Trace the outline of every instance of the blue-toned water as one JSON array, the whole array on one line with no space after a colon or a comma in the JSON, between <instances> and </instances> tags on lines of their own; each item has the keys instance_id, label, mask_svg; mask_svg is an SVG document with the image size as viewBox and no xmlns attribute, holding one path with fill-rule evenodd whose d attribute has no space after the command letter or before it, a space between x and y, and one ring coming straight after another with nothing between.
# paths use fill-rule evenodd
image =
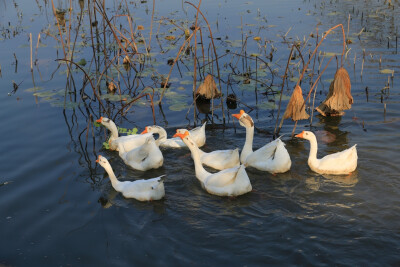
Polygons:
<instances>
[{"instance_id":1,"label":"blue-toned water","mask_svg":"<svg viewBox=\"0 0 400 267\"><path fill-rule=\"evenodd\" d=\"M347 35L347 22L350 14L348 51L344 66L348 70L352 83L353 107L341 118L326 118L314 113L311 128L309 120L299 121L296 132L309 129L317 133L319 144L319 156L342 150L357 143L358 169L350 176L322 176L311 171L307 165L309 145L306 141L290 138L294 123L286 119L280 132L292 159L292 169L287 173L274 175L247 168L254 191L236 198L223 198L211 195L202 189L194 174L194 166L188 150L163 150L165 164L160 169L142 172L127 168L117 154L102 147L107 131L93 125L93 120L104 114L96 101L80 101L80 89L85 86L86 100L94 95L81 72L74 67L73 75L76 91L72 88L63 63L58 70L56 59L64 57L60 44L44 32L59 36L50 1L0 1L0 119L1 123L0 200L0 266L155 266L334 265L400 265L400 162L399 158L400 98L398 79L400 64L396 38L399 24L399 3L393 0L393 7L383 1L237 1L204 1L200 7L211 27L219 56L226 54L220 61L223 95L234 93L240 101L236 109L230 110L225 106L226 126L224 130L221 109L217 106L214 128L208 120L206 151L243 147L246 131L230 115L243 109L251 115L259 131L255 132L254 147L260 147L271 140L276 120L279 97L263 94L268 86L280 91L291 42L307 43L301 52L305 55L314 49L317 24L320 33L341 22ZM166 42L164 35L182 36L181 27L190 27L195 21L195 10L183 1L163 1L156 2L153 33L159 33L151 42L154 71L166 76L170 68L166 61L176 56L185 37L177 38L176 44ZM174 134L176 128L192 127L206 118L202 113L195 122L191 105L193 61L183 59L171 74L171 87L166 93L162 108L155 104L156 123L166 128L169 136ZM166 196L162 201L142 202L126 199L114 190L103 168L95 163L98 153L108 158L117 176L128 181L166 174L165 186ZM116 114L119 102L102 100L108 111L115 115L117 125L130 129L136 126L140 131L154 122L148 98L135 104L122 116ZM75 61L86 59L85 71L95 72L90 36L89 11L84 0L83 25L79 30ZM255 69L255 61L249 58L252 53L258 53L261 61L269 62L274 74L260 71L258 80L267 84L243 85L243 79L227 79L232 72L245 72L245 66ZM135 27L142 25L148 42L153 1L128 1ZM336 69L335 58L323 75L317 89L316 104L324 99ZM341 53L341 31L337 30L319 50L328 54ZM293 67L284 94L281 117L299 73ZM124 13L125 2L111 1L107 4L108 15ZM206 24L200 19L207 56L212 56ZM31 74L29 33L33 36L33 59L37 61ZM74 26L79 18L80 6L77 0L72 5ZM247 38L247 62L232 53L244 54L242 41ZM56 9L69 9L69 1L54 1ZM103 25L97 12L99 38L103 38ZM144 77L139 87L157 78L150 75ZM124 80L113 71L108 74L123 84ZM321 70L329 59L320 54ZM309 91L309 84L303 82L303 94ZM42 38L36 54L38 33ZM126 84L134 84L134 73ZM258 44L254 39L257 35L263 39ZM273 59L265 58L273 49ZM19 86L14 93L13 81Z\"/></svg>"}]
</instances>

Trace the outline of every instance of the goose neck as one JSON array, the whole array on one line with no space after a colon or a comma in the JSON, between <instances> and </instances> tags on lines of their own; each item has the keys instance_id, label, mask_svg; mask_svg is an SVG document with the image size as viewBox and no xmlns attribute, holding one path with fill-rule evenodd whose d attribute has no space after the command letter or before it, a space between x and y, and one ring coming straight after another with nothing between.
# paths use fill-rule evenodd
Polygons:
<instances>
[{"instance_id":1,"label":"goose neck","mask_svg":"<svg viewBox=\"0 0 400 267\"><path fill-rule=\"evenodd\" d=\"M252 146L253 144L254 130L254 126L252 127L246 127L246 137L245 142L241 155L241 161L243 162L246 158L247 156L253 152Z\"/></svg>"},{"instance_id":2,"label":"goose neck","mask_svg":"<svg viewBox=\"0 0 400 267\"><path fill-rule=\"evenodd\" d=\"M308 162L311 163L315 162L317 160L317 156L318 146L317 141L315 136L312 136L308 139L310 143L310 150Z\"/></svg>"},{"instance_id":3,"label":"goose neck","mask_svg":"<svg viewBox=\"0 0 400 267\"><path fill-rule=\"evenodd\" d=\"M110 121L110 122L107 128L110 130L111 134L110 139L108 140L112 141L118 138L119 136L118 129L114 122Z\"/></svg>"},{"instance_id":4,"label":"goose neck","mask_svg":"<svg viewBox=\"0 0 400 267\"><path fill-rule=\"evenodd\" d=\"M195 167L195 169L196 177L202 182L204 182L204 179L211 174L205 170L201 162L201 157L199 149L193 140L185 138L183 140L186 145L187 145L191 152Z\"/></svg>"},{"instance_id":5,"label":"goose neck","mask_svg":"<svg viewBox=\"0 0 400 267\"><path fill-rule=\"evenodd\" d=\"M109 165L105 166L105 169L108 174L110 180L114 189L116 189L118 191L120 183L120 182L115 175L111 166L111 165L107 164Z\"/></svg>"},{"instance_id":6,"label":"goose neck","mask_svg":"<svg viewBox=\"0 0 400 267\"><path fill-rule=\"evenodd\" d=\"M156 134L157 132L159 136L155 142L158 147L159 145L167 140L167 133L165 129L160 127L156 130Z\"/></svg>"}]
</instances>

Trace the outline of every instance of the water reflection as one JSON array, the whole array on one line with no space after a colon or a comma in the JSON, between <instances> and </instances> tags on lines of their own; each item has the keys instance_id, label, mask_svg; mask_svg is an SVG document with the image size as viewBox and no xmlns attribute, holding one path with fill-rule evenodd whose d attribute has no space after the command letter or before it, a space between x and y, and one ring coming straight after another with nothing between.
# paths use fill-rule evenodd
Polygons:
<instances>
[{"instance_id":1,"label":"water reflection","mask_svg":"<svg viewBox=\"0 0 400 267\"><path fill-rule=\"evenodd\" d=\"M337 148L339 149L335 152L343 150L338 148L342 147L346 147L349 145L347 136L349 132L339 129L344 126L341 124L342 116L329 116L325 117L321 115L316 115L319 121L317 125L322 126L325 131L317 131L316 134L319 143L324 142L328 147Z\"/></svg>"},{"instance_id":2,"label":"water reflection","mask_svg":"<svg viewBox=\"0 0 400 267\"><path fill-rule=\"evenodd\" d=\"M326 175L328 174L320 175L310 176L307 178L305 178L305 183L307 188L311 189L313 191L319 191L321 187L322 187L327 184L333 184L339 187L347 187L345 188L354 187L359 181L359 177L357 169L356 171L355 171L349 175Z\"/></svg>"}]
</instances>

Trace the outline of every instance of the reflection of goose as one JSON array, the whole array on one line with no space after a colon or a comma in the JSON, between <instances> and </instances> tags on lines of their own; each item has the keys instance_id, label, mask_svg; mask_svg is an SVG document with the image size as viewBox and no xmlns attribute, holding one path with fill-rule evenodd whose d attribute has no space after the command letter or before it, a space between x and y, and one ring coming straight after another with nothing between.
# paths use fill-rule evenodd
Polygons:
<instances>
[{"instance_id":1,"label":"reflection of goose","mask_svg":"<svg viewBox=\"0 0 400 267\"><path fill-rule=\"evenodd\" d=\"M341 175L323 174L321 175L328 181L344 187L351 187L357 184L358 182L358 175L357 171L355 171L345 176Z\"/></svg>"},{"instance_id":2,"label":"reflection of goose","mask_svg":"<svg viewBox=\"0 0 400 267\"><path fill-rule=\"evenodd\" d=\"M119 136L117 127L114 122L110 119L103 117L99 117L101 118L95 121L99 123L100 123L108 129L111 133L111 135L108 142L109 142L109 146L111 150L115 150L120 151L123 153L128 151L141 145L145 142L147 137L152 136L152 134L144 135L137 135Z\"/></svg>"},{"instance_id":3,"label":"reflection of goose","mask_svg":"<svg viewBox=\"0 0 400 267\"><path fill-rule=\"evenodd\" d=\"M358 174L356 170L355 172L353 172L349 175L340 175L324 174L316 176L312 176L305 179L305 181L306 187L314 191L317 191L327 183L331 184L335 184L336 186L350 188L355 186L358 182ZM324 179L320 178L322 176Z\"/></svg>"},{"instance_id":4,"label":"reflection of goose","mask_svg":"<svg viewBox=\"0 0 400 267\"><path fill-rule=\"evenodd\" d=\"M288 152L285 147L285 145L279 138L265 145L254 152L252 147L253 143L254 129L254 123L252 119L248 114L241 110L239 114L233 114L233 116L239 120L240 125L246 128L246 138L245 142L240 158L241 162L247 166L250 166L262 171L267 171L271 173L283 173L289 170L291 166L291 160Z\"/></svg>"},{"instance_id":5,"label":"reflection of goose","mask_svg":"<svg viewBox=\"0 0 400 267\"><path fill-rule=\"evenodd\" d=\"M178 133L174 135L180 137L183 141L189 148L191 152L194 161L196 177L200 181L202 186L208 193L220 196L238 196L246 193L251 191L252 187L248 176L245 170L245 166L241 165L233 168L226 169L216 173L210 173L205 170L201 163L199 150L197 146L194 142L190 137L189 133L186 131L184 134Z\"/></svg>"},{"instance_id":6,"label":"reflection of goose","mask_svg":"<svg viewBox=\"0 0 400 267\"><path fill-rule=\"evenodd\" d=\"M156 144L154 139L152 136L148 136L142 145L126 152L119 151L120 156L126 164L134 169L144 171L155 168L160 168L163 164L163 157L162 153L159 148Z\"/></svg>"},{"instance_id":7,"label":"reflection of goose","mask_svg":"<svg viewBox=\"0 0 400 267\"><path fill-rule=\"evenodd\" d=\"M117 191L122 193L124 197L129 198L133 198L142 201L158 200L163 198L165 194L164 183L163 184L164 175L159 177L145 180L127 181L122 182L117 179L114 173L110 164L106 158L99 155L96 161L98 163L105 169L108 174L112 184L113 188Z\"/></svg>"},{"instance_id":8,"label":"reflection of goose","mask_svg":"<svg viewBox=\"0 0 400 267\"><path fill-rule=\"evenodd\" d=\"M234 167L240 165L239 154L239 149L237 148L233 150L217 150L210 152L205 152L198 148L198 153L199 151L201 163L205 165L213 168L217 170L222 170ZM177 133L184 134L188 131L185 129L177 129ZM191 137L190 133L189 131L189 134Z\"/></svg>"},{"instance_id":9,"label":"reflection of goose","mask_svg":"<svg viewBox=\"0 0 400 267\"><path fill-rule=\"evenodd\" d=\"M167 137L167 133L165 129L159 126L155 125L151 126L147 126L143 132L142 133L142 134L149 133L155 133L159 134L159 138L156 141L157 145L161 146L162 147L168 147L175 148L186 147L185 143L179 138L172 138L168 139ZM206 123L204 123L201 127L197 127L189 131L190 134L192 138L196 143L198 147L200 147L204 145L206 141L205 127Z\"/></svg>"},{"instance_id":10,"label":"reflection of goose","mask_svg":"<svg viewBox=\"0 0 400 267\"><path fill-rule=\"evenodd\" d=\"M310 141L310 151L308 160L308 164L311 170L320 174L348 174L352 172L356 169L358 156L357 155L356 145L355 145L348 149L335 153L326 156L320 159L317 159L317 154L318 146L317 141L315 136L312 132L304 131L299 134L296 137L305 139Z\"/></svg>"}]
</instances>

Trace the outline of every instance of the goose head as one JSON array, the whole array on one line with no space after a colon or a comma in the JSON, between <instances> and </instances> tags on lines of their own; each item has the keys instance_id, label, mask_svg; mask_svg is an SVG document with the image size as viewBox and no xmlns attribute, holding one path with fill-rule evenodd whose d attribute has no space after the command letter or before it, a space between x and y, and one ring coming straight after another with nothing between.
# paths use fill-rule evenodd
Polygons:
<instances>
[{"instance_id":1,"label":"goose head","mask_svg":"<svg viewBox=\"0 0 400 267\"><path fill-rule=\"evenodd\" d=\"M312 140L316 139L314 134L312 132L308 131L303 131L299 134L295 135L295 137L304 139L308 140Z\"/></svg>"},{"instance_id":2,"label":"goose head","mask_svg":"<svg viewBox=\"0 0 400 267\"><path fill-rule=\"evenodd\" d=\"M146 126L144 131L141 132L141 134L152 133L156 133L160 131L161 129L161 127L154 125L152 126Z\"/></svg>"},{"instance_id":3,"label":"goose head","mask_svg":"<svg viewBox=\"0 0 400 267\"><path fill-rule=\"evenodd\" d=\"M104 168L107 166L111 165L110 164L106 158L100 155L99 154L97 161L96 159L96 163L98 163Z\"/></svg>"},{"instance_id":4,"label":"goose head","mask_svg":"<svg viewBox=\"0 0 400 267\"><path fill-rule=\"evenodd\" d=\"M187 144L192 144L190 145L195 146L195 144L191 138L190 137L190 132L185 129L178 129L177 128L176 133L173 137L177 137L181 138L184 143Z\"/></svg>"},{"instance_id":5,"label":"goose head","mask_svg":"<svg viewBox=\"0 0 400 267\"><path fill-rule=\"evenodd\" d=\"M250 128L254 127L254 123L251 117L251 116L244 112L244 110L240 110L240 113L238 114L232 114L232 116L239 120L239 124L242 126L246 128Z\"/></svg>"},{"instance_id":6,"label":"goose head","mask_svg":"<svg viewBox=\"0 0 400 267\"><path fill-rule=\"evenodd\" d=\"M101 117L97 120L96 121L97 123L101 123L103 125L107 127L108 126L110 126L114 124L111 119L105 117Z\"/></svg>"},{"instance_id":7,"label":"goose head","mask_svg":"<svg viewBox=\"0 0 400 267\"><path fill-rule=\"evenodd\" d=\"M186 129L177 129L176 132L177 133L185 135L187 132L187 136L188 134L190 137L190 132Z\"/></svg>"}]
</instances>

